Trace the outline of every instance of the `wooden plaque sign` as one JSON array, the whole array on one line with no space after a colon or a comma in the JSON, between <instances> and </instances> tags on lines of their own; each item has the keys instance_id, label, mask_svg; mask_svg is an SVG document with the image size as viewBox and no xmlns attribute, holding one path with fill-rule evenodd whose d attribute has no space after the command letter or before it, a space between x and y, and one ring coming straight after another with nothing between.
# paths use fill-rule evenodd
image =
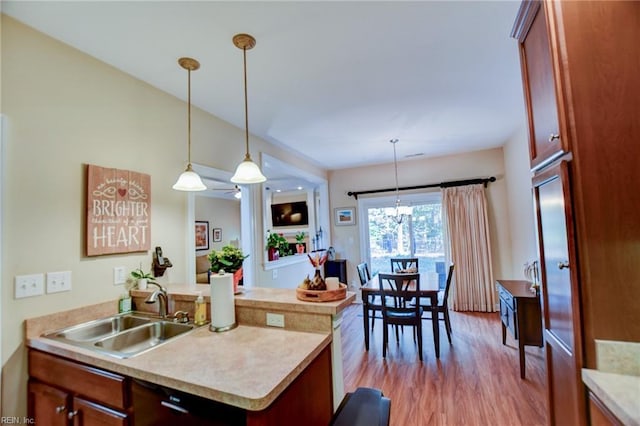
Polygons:
<instances>
[{"instance_id":1,"label":"wooden plaque sign","mask_svg":"<svg viewBox=\"0 0 640 426\"><path fill-rule=\"evenodd\" d=\"M146 251L150 249L151 210L150 175L130 171L87 165L87 217L86 248L87 257L108 254Z\"/></svg>"}]
</instances>

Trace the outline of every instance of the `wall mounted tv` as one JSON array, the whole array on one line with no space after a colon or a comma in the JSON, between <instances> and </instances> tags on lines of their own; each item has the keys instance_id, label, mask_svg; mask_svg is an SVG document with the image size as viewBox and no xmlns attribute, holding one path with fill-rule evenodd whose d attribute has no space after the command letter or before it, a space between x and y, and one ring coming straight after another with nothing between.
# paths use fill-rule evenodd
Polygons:
<instances>
[{"instance_id":1,"label":"wall mounted tv","mask_svg":"<svg viewBox=\"0 0 640 426\"><path fill-rule=\"evenodd\" d=\"M305 201L293 202L277 204L271 204L272 225L273 227L294 226L307 226L309 222L307 203Z\"/></svg>"}]
</instances>

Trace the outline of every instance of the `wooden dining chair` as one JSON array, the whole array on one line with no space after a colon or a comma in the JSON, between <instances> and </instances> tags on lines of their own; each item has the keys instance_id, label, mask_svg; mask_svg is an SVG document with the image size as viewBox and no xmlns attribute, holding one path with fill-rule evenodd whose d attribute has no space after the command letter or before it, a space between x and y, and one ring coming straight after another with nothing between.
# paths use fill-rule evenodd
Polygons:
<instances>
[{"instance_id":1,"label":"wooden dining chair","mask_svg":"<svg viewBox=\"0 0 640 426\"><path fill-rule=\"evenodd\" d=\"M383 323L383 358L386 358L389 337L388 336L388 330L389 326L394 326L396 330L396 341L399 343L398 326L411 326L414 331L414 338L417 338L419 358L422 362L422 320L423 308L418 304L409 305L401 302L405 300L411 300L419 296L419 275L415 274L415 286L410 286L410 280L406 273L399 277L395 274L379 274L379 287L382 300L393 300L394 304L381 303L381 308ZM395 285L391 285L390 282L395 282Z\"/></svg>"},{"instance_id":2,"label":"wooden dining chair","mask_svg":"<svg viewBox=\"0 0 640 426\"><path fill-rule=\"evenodd\" d=\"M430 299L424 298L420 298L420 306L423 308L424 312L431 312L431 316L436 315L439 322L440 321L444 321L449 343L452 344L451 335L452 332L448 304L449 293L451 288L454 268L454 264L450 264L444 291L440 291L438 294L438 305L434 307L430 303ZM428 317L424 319L432 319Z\"/></svg>"},{"instance_id":3,"label":"wooden dining chair","mask_svg":"<svg viewBox=\"0 0 640 426\"><path fill-rule=\"evenodd\" d=\"M368 266L369 265L365 262L364 262L357 265L357 270L361 284L361 286L365 285L371 278Z\"/></svg>"},{"instance_id":4,"label":"wooden dining chair","mask_svg":"<svg viewBox=\"0 0 640 426\"><path fill-rule=\"evenodd\" d=\"M381 300L379 296L372 295L368 295L369 317L371 321L371 330L374 330L375 319L381 319L381 316L376 316L376 312L380 312L381 310L380 300ZM369 270L368 265L365 261L357 265L357 270L360 281L362 286L366 284L371 280L371 276Z\"/></svg>"},{"instance_id":5,"label":"wooden dining chair","mask_svg":"<svg viewBox=\"0 0 640 426\"><path fill-rule=\"evenodd\" d=\"M410 274L402 273L400 274L379 274L379 284L396 291L407 291L413 282L412 289L419 291L420 289L420 274ZM383 304L394 307L406 308L409 303L413 300L413 296L410 298L399 297L399 296L388 298L390 297L381 298L380 307L381 310ZM395 327L397 341L399 339L399 327ZM404 330L401 324L400 329Z\"/></svg>"},{"instance_id":6,"label":"wooden dining chair","mask_svg":"<svg viewBox=\"0 0 640 426\"><path fill-rule=\"evenodd\" d=\"M395 273L400 272L406 272L417 273L419 272L418 261L418 257L404 257L400 258L390 258L391 266L391 271Z\"/></svg>"}]
</instances>

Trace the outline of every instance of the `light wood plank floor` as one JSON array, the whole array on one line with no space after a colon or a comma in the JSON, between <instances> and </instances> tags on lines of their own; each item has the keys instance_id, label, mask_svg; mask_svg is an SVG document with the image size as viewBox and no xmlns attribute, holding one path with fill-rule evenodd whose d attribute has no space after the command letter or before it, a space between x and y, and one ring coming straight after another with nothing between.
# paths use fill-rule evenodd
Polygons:
<instances>
[{"instance_id":1,"label":"light wood plank floor","mask_svg":"<svg viewBox=\"0 0 640 426\"><path fill-rule=\"evenodd\" d=\"M546 425L546 382L543 348L526 347L526 380L520 380L517 343L509 334L505 347L501 341L501 329L498 313L451 313L453 345L448 344L443 321L440 322L441 352L439 360L435 358L430 320L423 322L423 362L420 363L410 327L401 334L399 346L391 332L386 361L382 356L382 321L377 320L370 342L370 350L366 352L364 346L362 308L360 304L353 304L344 312L341 330L346 393L361 387L371 387L381 389L385 396L391 398L391 426L448 425Z\"/></svg>"}]
</instances>

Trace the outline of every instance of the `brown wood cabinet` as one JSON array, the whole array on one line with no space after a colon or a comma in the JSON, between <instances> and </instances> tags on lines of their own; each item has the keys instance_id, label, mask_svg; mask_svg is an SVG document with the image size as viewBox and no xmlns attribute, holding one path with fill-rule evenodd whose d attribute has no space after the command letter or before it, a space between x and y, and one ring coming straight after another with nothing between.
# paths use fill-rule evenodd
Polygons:
<instances>
[{"instance_id":1,"label":"brown wood cabinet","mask_svg":"<svg viewBox=\"0 0 640 426\"><path fill-rule=\"evenodd\" d=\"M622 426L623 423L619 421L615 415L609 411L606 407L600 400L600 399L591 392L589 392L589 406L590 422L591 426Z\"/></svg>"},{"instance_id":2,"label":"brown wood cabinet","mask_svg":"<svg viewBox=\"0 0 640 426\"><path fill-rule=\"evenodd\" d=\"M638 74L640 61L640 2L611 1L603 2L523 1L511 35L519 40L523 81L529 127L529 140L536 213L546 360L548 380L549 419L552 424L586 424L589 418L586 391L581 379L580 368L596 368L595 339L626 341L640 341L640 324L637 320L637 302L640 298L640 218L640 192L636 188L640 180L640 81Z\"/></svg>"},{"instance_id":3,"label":"brown wood cabinet","mask_svg":"<svg viewBox=\"0 0 640 426\"><path fill-rule=\"evenodd\" d=\"M29 354L28 416L34 419L37 425L66 426L107 426L218 425L277 426L290 423L293 418L310 426L326 426L330 422L333 411L331 368L331 351L328 345L276 399L270 406L261 411L250 411L216 402L164 387L137 381L131 378L32 349Z\"/></svg>"},{"instance_id":4,"label":"brown wood cabinet","mask_svg":"<svg viewBox=\"0 0 640 426\"><path fill-rule=\"evenodd\" d=\"M28 414L38 424L88 426L92 425L123 426L132 424L130 403L129 380L125 377L41 352L29 350Z\"/></svg>"},{"instance_id":5,"label":"brown wood cabinet","mask_svg":"<svg viewBox=\"0 0 640 426\"><path fill-rule=\"evenodd\" d=\"M512 280L498 280L497 283L500 302L500 311L502 326L502 343L506 345L506 330L509 329L514 337L518 342L520 374L521 378L525 379L525 355L524 346L536 346L540 347L543 345L541 312L539 295L530 291L530 283L526 281Z\"/></svg>"}]
</instances>

